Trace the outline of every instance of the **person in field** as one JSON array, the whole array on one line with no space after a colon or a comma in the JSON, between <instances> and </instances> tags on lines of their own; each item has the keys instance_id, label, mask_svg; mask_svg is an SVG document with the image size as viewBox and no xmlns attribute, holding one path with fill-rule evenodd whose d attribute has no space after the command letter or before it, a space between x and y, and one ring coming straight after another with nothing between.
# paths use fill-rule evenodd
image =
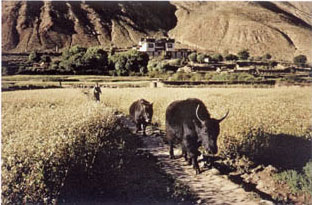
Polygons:
<instances>
[{"instance_id":1,"label":"person in field","mask_svg":"<svg viewBox=\"0 0 312 205\"><path fill-rule=\"evenodd\" d=\"M101 90L100 85L99 87L98 83L94 86L93 90L94 98L96 102L100 102L100 94L102 93Z\"/></svg>"}]
</instances>

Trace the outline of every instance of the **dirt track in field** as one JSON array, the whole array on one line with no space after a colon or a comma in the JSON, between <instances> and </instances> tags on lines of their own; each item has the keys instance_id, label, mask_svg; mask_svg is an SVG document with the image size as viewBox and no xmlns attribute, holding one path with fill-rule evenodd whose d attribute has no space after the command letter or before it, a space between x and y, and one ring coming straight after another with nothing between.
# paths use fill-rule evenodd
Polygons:
<instances>
[{"instance_id":1,"label":"dirt track in field","mask_svg":"<svg viewBox=\"0 0 312 205\"><path fill-rule=\"evenodd\" d=\"M58 200L58 204L112 204L116 205L123 204L149 204L179 204L183 205L196 204L249 205L257 204L268 205L273 203L268 200L262 200L269 198L261 196L261 192L247 191L242 182L234 183L226 173L220 173L221 169L217 169L212 166L208 168L204 166L204 162L199 160L202 173L197 176L192 167L185 162L184 158L169 159L169 146L163 142L162 138L164 134L156 127L148 127L147 136L143 136L139 135L135 136L140 142L136 152L127 156L127 164L124 164L124 170L116 174L115 171L106 171L108 163L102 160L106 156L99 154L94 166L95 172L91 176L75 170L68 178ZM135 125L127 117L121 116L121 123L133 133ZM181 155L180 149L175 149L175 156Z\"/></svg>"},{"instance_id":2,"label":"dirt track in field","mask_svg":"<svg viewBox=\"0 0 312 205\"><path fill-rule=\"evenodd\" d=\"M220 174L219 170L215 168L206 168L203 161L200 164L202 174L196 175L194 169L189 164L188 166L183 157L180 157L176 159L169 159L169 146L164 143L161 136L164 135L159 130L151 129L147 131L148 137L140 136L143 142L142 151L150 153L157 158L159 165L164 172L171 175L179 182L188 186L197 199L195 203L198 204L218 204L222 205L229 204L249 205L256 204L274 204L267 200L263 200L253 192L246 192L240 185L235 183L228 179L228 176ZM134 124L126 118L122 122L133 131L134 129ZM175 156L181 155L180 149L175 149Z\"/></svg>"}]
</instances>

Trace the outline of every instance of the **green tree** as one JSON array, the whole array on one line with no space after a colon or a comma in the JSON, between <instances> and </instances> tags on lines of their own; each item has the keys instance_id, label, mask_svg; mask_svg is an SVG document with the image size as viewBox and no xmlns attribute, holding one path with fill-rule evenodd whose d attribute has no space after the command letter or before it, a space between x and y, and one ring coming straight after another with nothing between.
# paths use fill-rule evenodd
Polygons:
<instances>
[{"instance_id":1,"label":"green tree","mask_svg":"<svg viewBox=\"0 0 312 205\"><path fill-rule=\"evenodd\" d=\"M109 60L113 66L113 67L116 71L117 76L118 75L128 75L131 73L138 73L143 74L147 72L147 66L149 58L147 54L134 50L130 50L130 51L118 53L109 57Z\"/></svg>"},{"instance_id":2,"label":"green tree","mask_svg":"<svg viewBox=\"0 0 312 205\"><path fill-rule=\"evenodd\" d=\"M197 54L194 52L188 55L188 59L192 62L196 62L197 58Z\"/></svg>"},{"instance_id":3,"label":"green tree","mask_svg":"<svg viewBox=\"0 0 312 205\"><path fill-rule=\"evenodd\" d=\"M250 56L249 52L247 51L249 50L243 50L241 51L237 54L239 59L242 60L247 60Z\"/></svg>"},{"instance_id":4,"label":"green tree","mask_svg":"<svg viewBox=\"0 0 312 205\"><path fill-rule=\"evenodd\" d=\"M212 56L212 60L218 62L223 61L224 60L222 55L220 54L216 54Z\"/></svg>"},{"instance_id":5,"label":"green tree","mask_svg":"<svg viewBox=\"0 0 312 205\"><path fill-rule=\"evenodd\" d=\"M229 54L224 58L228 61L234 61L238 60L238 58L236 55L232 54Z\"/></svg>"},{"instance_id":6,"label":"green tree","mask_svg":"<svg viewBox=\"0 0 312 205\"><path fill-rule=\"evenodd\" d=\"M206 56L204 55L206 54L198 54L196 60L198 61L196 62L203 63L204 63L204 60Z\"/></svg>"},{"instance_id":7,"label":"green tree","mask_svg":"<svg viewBox=\"0 0 312 205\"><path fill-rule=\"evenodd\" d=\"M50 63L51 61L51 57L47 55L43 55L42 57L41 55L41 61L46 63Z\"/></svg>"},{"instance_id":8,"label":"green tree","mask_svg":"<svg viewBox=\"0 0 312 205\"><path fill-rule=\"evenodd\" d=\"M106 51L99 47L89 47L83 56L83 58L82 60L85 65L88 69L92 69L98 71L96 72L102 73L108 71L108 56Z\"/></svg>"},{"instance_id":9,"label":"green tree","mask_svg":"<svg viewBox=\"0 0 312 205\"><path fill-rule=\"evenodd\" d=\"M169 62L165 61L161 61L154 59L156 60L150 60L148 63L147 67L149 72L158 71L156 72L164 73L170 66Z\"/></svg>"},{"instance_id":10,"label":"green tree","mask_svg":"<svg viewBox=\"0 0 312 205\"><path fill-rule=\"evenodd\" d=\"M263 56L264 59L269 60L272 58L271 54L267 53Z\"/></svg>"},{"instance_id":11,"label":"green tree","mask_svg":"<svg viewBox=\"0 0 312 205\"><path fill-rule=\"evenodd\" d=\"M126 56L122 55L121 55L116 58L116 61L114 61L116 73L119 76L125 76L129 75L129 70L126 69L126 66L127 60Z\"/></svg>"},{"instance_id":12,"label":"green tree","mask_svg":"<svg viewBox=\"0 0 312 205\"><path fill-rule=\"evenodd\" d=\"M268 64L269 68L273 68L279 64L275 61L273 60L269 61Z\"/></svg>"},{"instance_id":13,"label":"green tree","mask_svg":"<svg viewBox=\"0 0 312 205\"><path fill-rule=\"evenodd\" d=\"M107 73L108 69L108 61L107 52L102 49L103 48L97 47L89 47L88 49L84 47L77 45L63 51L62 55L62 59L59 65L60 72L64 73L83 74L100 74Z\"/></svg>"},{"instance_id":14,"label":"green tree","mask_svg":"<svg viewBox=\"0 0 312 205\"><path fill-rule=\"evenodd\" d=\"M294 64L298 66L303 67L305 66L307 61L307 57L304 55L299 55L295 57L294 56L293 62L294 60Z\"/></svg>"},{"instance_id":15,"label":"green tree","mask_svg":"<svg viewBox=\"0 0 312 205\"><path fill-rule=\"evenodd\" d=\"M40 55L36 52L38 51L33 51L29 54L28 61L31 62L39 62L40 60Z\"/></svg>"},{"instance_id":16,"label":"green tree","mask_svg":"<svg viewBox=\"0 0 312 205\"><path fill-rule=\"evenodd\" d=\"M65 73L82 74L84 69L84 66L83 57L87 49L81 46L77 45L63 51L61 61L59 65L60 69L60 72Z\"/></svg>"}]
</instances>

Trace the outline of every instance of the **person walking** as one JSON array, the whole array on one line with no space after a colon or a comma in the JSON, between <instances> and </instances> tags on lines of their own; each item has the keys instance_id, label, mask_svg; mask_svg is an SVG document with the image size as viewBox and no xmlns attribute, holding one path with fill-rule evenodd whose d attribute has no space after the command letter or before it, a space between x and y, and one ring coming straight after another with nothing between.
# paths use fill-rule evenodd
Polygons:
<instances>
[{"instance_id":1,"label":"person walking","mask_svg":"<svg viewBox=\"0 0 312 205\"><path fill-rule=\"evenodd\" d=\"M96 102L100 102L100 94L102 93L101 90L100 86L98 84L97 82L93 89L93 91L94 97Z\"/></svg>"}]
</instances>

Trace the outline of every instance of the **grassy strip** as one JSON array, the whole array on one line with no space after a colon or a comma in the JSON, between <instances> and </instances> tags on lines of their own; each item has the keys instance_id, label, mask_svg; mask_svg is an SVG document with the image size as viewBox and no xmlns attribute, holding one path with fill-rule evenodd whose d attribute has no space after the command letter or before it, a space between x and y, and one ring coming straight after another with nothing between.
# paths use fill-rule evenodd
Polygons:
<instances>
[{"instance_id":1,"label":"grassy strip","mask_svg":"<svg viewBox=\"0 0 312 205\"><path fill-rule=\"evenodd\" d=\"M84 96L75 90L60 91L56 90L54 91L19 91L12 93L5 93L2 97L2 196L3 204L36 203L50 203L57 198L65 180L68 172L71 168L79 164L87 169L91 168L94 161L94 157L100 148L112 140L109 136L113 133L116 126L117 120L113 114L113 110L91 102Z\"/></svg>"}]
</instances>

